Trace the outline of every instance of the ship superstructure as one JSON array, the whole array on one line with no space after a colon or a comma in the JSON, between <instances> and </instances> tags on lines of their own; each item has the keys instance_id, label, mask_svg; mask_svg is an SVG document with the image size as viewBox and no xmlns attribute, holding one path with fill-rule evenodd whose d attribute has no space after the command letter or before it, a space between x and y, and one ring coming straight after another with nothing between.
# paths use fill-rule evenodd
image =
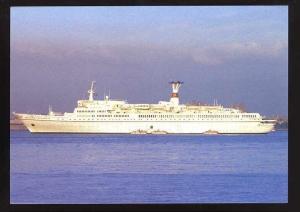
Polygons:
<instances>
[{"instance_id":1,"label":"ship superstructure","mask_svg":"<svg viewBox=\"0 0 300 212\"><path fill-rule=\"evenodd\" d=\"M179 89L183 82L177 81L170 82L172 89L171 97L169 101L159 101L158 104L130 104L122 100L112 100L109 96L105 96L103 100L94 100L94 90L95 82L93 81L88 92L89 96L88 100L79 100L76 107L72 113L54 113L50 107L48 115L36 114L28 114L14 113L17 119L21 120L30 132L35 133L118 133L141 134L212 134L257 133L267 133L273 131L276 120L264 120L262 116L258 113L248 113L235 108L228 108L221 105L190 105L180 104L179 99Z\"/></svg>"}]
</instances>

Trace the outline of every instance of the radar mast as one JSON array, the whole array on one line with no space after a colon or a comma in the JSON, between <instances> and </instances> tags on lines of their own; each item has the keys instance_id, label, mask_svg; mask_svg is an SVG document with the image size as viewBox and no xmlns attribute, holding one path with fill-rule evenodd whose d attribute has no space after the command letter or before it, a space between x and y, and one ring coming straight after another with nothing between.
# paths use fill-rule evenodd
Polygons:
<instances>
[{"instance_id":1,"label":"radar mast","mask_svg":"<svg viewBox=\"0 0 300 212\"><path fill-rule=\"evenodd\" d=\"M91 87L89 91L88 89L89 97L89 101L93 101L94 99L94 93L95 95L94 87L95 81L92 81Z\"/></svg>"}]
</instances>

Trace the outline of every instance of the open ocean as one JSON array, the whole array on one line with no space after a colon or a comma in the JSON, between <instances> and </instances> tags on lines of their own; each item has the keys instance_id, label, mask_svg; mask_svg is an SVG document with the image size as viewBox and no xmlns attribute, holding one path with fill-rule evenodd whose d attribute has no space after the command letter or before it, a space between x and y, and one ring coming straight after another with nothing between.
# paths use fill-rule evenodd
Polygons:
<instances>
[{"instance_id":1,"label":"open ocean","mask_svg":"<svg viewBox=\"0 0 300 212\"><path fill-rule=\"evenodd\" d=\"M10 187L10 196L12 204L25 203L45 204L58 203L71 204L142 203L287 203L288 199L288 131L279 131L262 135L115 135L59 134L31 134L26 131L11 131L10 148Z\"/></svg>"}]
</instances>

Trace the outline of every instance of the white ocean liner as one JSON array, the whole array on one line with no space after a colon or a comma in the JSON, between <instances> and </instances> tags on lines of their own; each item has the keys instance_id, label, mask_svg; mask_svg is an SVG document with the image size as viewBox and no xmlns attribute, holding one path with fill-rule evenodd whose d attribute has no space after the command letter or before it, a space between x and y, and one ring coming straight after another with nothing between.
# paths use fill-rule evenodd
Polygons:
<instances>
[{"instance_id":1,"label":"white ocean liner","mask_svg":"<svg viewBox=\"0 0 300 212\"><path fill-rule=\"evenodd\" d=\"M79 100L76 107L72 113L55 113L49 107L49 114L45 115L35 114L28 114L14 113L17 119L21 120L30 132L35 133L118 133L141 134L216 134L267 133L273 131L276 120L264 120L262 116L258 113L248 113L235 108L227 108L220 105L189 105L179 104L178 90L182 83L181 81L170 82L173 91L171 95L170 101L161 101L157 104L130 104L125 101L117 100L112 100L107 96L102 100L94 100L94 81L89 91L89 100Z\"/></svg>"}]
</instances>

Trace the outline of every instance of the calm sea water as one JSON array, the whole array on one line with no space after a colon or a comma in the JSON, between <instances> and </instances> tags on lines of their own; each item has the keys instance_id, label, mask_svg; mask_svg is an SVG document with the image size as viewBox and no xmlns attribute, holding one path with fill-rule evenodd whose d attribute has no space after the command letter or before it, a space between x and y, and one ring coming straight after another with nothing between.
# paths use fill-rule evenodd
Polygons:
<instances>
[{"instance_id":1,"label":"calm sea water","mask_svg":"<svg viewBox=\"0 0 300 212\"><path fill-rule=\"evenodd\" d=\"M73 203L170 203L286 203L288 198L288 131L280 131L264 135L130 135L96 135L64 134L31 134L26 131L11 131L10 151L11 163L10 181L11 185L11 203Z\"/></svg>"}]
</instances>

